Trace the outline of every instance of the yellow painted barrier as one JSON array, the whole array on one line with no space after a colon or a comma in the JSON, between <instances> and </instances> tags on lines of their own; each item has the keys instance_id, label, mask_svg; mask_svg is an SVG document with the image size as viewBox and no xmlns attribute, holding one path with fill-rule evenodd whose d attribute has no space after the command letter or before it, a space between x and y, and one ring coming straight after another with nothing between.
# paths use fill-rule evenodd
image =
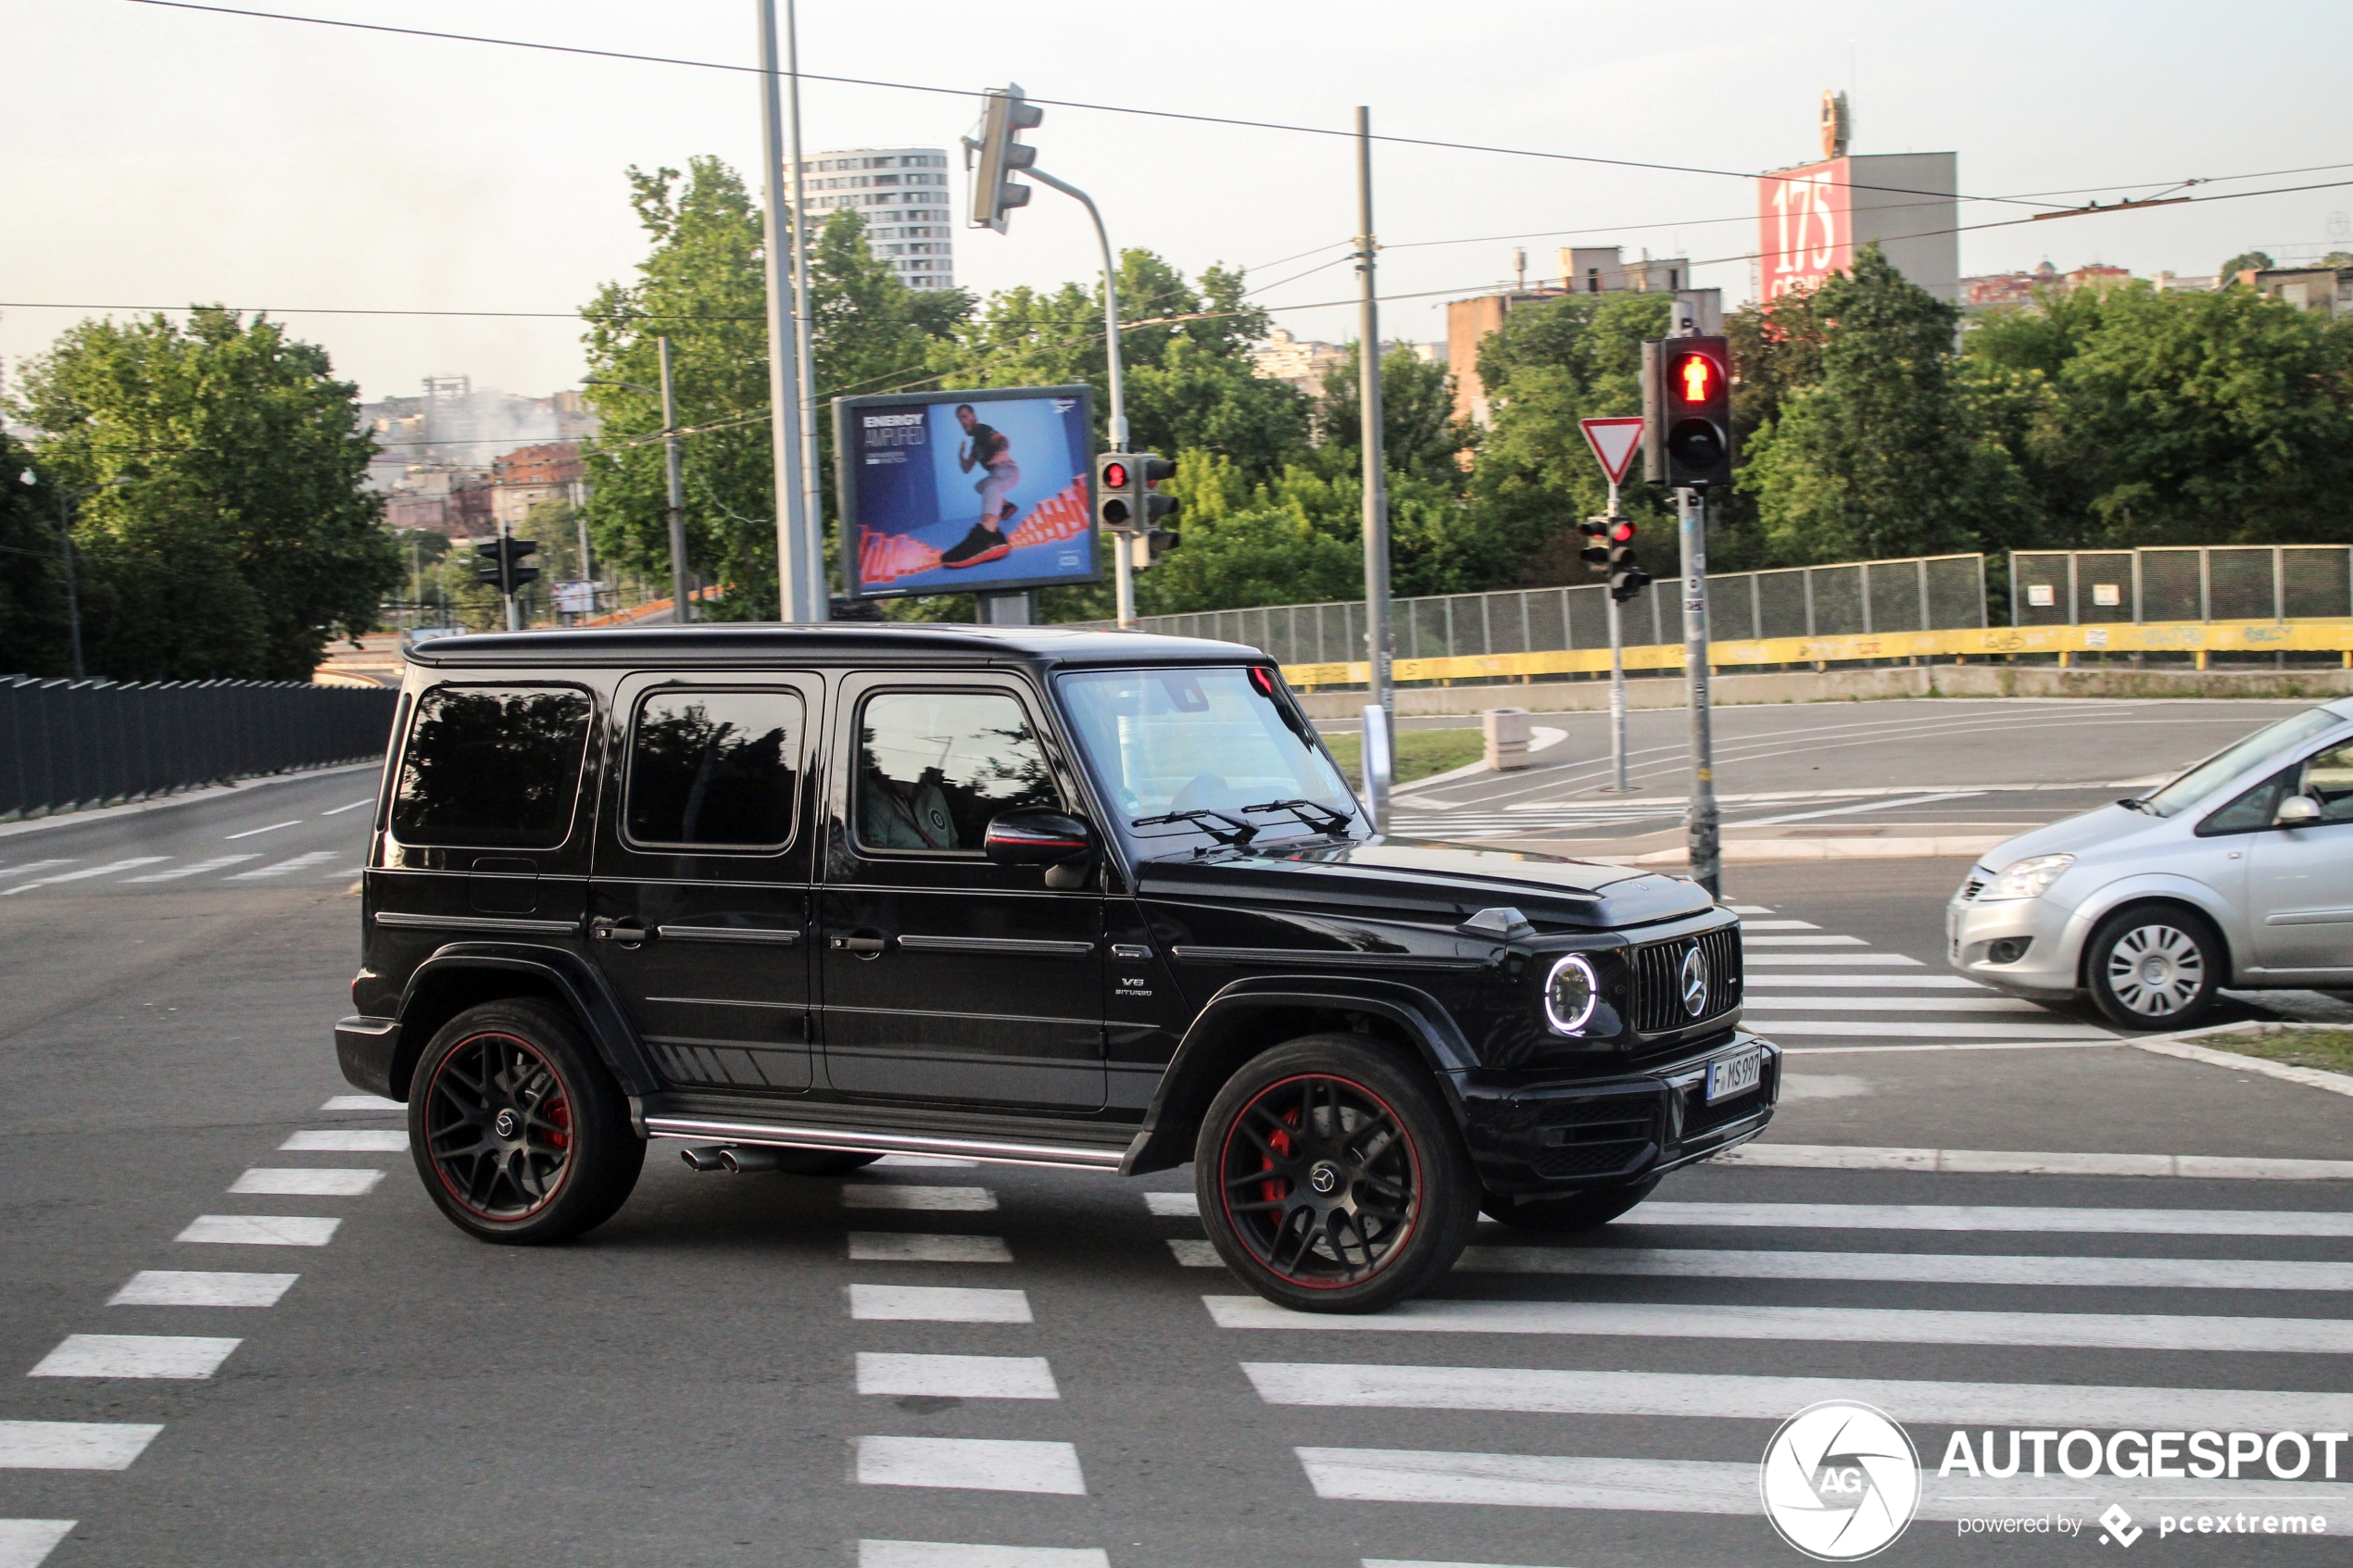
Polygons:
<instances>
[{"instance_id":1,"label":"yellow painted barrier","mask_svg":"<svg viewBox=\"0 0 2353 1568\"><path fill-rule=\"evenodd\" d=\"M2353 652L2353 619L2168 622L1974 629L1711 642L1708 659L1713 668L1895 659L2072 654L2085 652ZM1526 675L1603 672L1610 667L1606 648L1395 660L1392 669L1396 681L1507 680ZM1370 677L1366 662L1284 665L1285 679L1299 687L1366 683ZM1680 670L1685 659L1681 644L1629 646L1622 653L1628 670Z\"/></svg>"}]
</instances>

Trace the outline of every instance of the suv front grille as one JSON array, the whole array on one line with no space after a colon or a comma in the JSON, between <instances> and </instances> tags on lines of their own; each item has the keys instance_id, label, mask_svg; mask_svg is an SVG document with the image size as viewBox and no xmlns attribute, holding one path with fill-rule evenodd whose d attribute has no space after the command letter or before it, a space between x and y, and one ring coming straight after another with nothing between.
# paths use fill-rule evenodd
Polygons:
<instances>
[{"instance_id":1,"label":"suv front grille","mask_svg":"<svg viewBox=\"0 0 2353 1568\"><path fill-rule=\"evenodd\" d=\"M1629 956L1631 977L1630 1014L1639 1034L1655 1035L1688 1029L1739 1006L1743 990L1742 953L1737 926L1722 926L1687 937L1634 947ZM1682 988L1683 965L1695 947L1701 954L1707 972L1705 996L1697 1014L1687 1008Z\"/></svg>"}]
</instances>

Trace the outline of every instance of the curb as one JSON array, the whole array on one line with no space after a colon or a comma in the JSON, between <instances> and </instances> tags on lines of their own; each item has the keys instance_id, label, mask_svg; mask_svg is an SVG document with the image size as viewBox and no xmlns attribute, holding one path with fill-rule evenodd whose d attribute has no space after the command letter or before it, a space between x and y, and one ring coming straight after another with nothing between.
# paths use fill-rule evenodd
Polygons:
<instances>
[{"instance_id":1,"label":"curb","mask_svg":"<svg viewBox=\"0 0 2353 1568\"><path fill-rule=\"evenodd\" d=\"M2252 1056L2208 1047L2192 1042L2202 1039L2273 1031L2286 1033L2324 1029L2343 1032L2342 1026L2248 1022L2164 1035L2130 1039L2130 1045L2153 1053L2267 1076L2353 1098L2353 1075L2317 1069L2303 1068Z\"/></svg>"}]
</instances>

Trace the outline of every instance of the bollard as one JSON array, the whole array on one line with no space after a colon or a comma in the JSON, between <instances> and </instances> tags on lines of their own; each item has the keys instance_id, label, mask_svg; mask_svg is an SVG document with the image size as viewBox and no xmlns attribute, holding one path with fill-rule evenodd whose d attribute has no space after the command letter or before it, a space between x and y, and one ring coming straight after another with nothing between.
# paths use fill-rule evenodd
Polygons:
<instances>
[{"instance_id":1,"label":"bollard","mask_svg":"<svg viewBox=\"0 0 2353 1568\"><path fill-rule=\"evenodd\" d=\"M1529 710L1512 708L1487 709L1481 715L1485 745L1484 755L1485 765L1491 771L1507 771L1528 767L1531 720Z\"/></svg>"}]
</instances>

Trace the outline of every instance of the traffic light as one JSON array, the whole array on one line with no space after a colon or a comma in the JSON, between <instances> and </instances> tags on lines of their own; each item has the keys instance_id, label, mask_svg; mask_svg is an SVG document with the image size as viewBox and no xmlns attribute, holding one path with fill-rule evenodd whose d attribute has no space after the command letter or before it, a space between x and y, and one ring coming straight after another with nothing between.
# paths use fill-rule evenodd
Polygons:
<instances>
[{"instance_id":1,"label":"traffic light","mask_svg":"<svg viewBox=\"0 0 2353 1568\"><path fill-rule=\"evenodd\" d=\"M1127 530L1138 513L1142 484L1139 477L1139 465L1134 456L1121 451L1097 454L1095 474L1095 513L1099 528L1118 532Z\"/></svg>"},{"instance_id":2,"label":"traffic light","mask_svg":"<svg viewBox=\"0 0 2353 1568\"><path fill-rule=\"evenodd\" d=\"M1645 343L1643 369L1645 478L1679 488L1729 483L1732 478L1733 451L1729 378L1729 345L1723 337L1690 336Z\"/></svg>"},{"instance_id":3,"label":"traffic light","mask_svg":"<svg viewBox=\"0 0 2353 1568\"><path fill-rule=\"evenodd\" d=\"M977 141L966 137L967 167L972 172L970 220L973 225L1006 232L1010 209L1027 205L1034 187L1010 182L1008 175L1035 164L1036 149L1015 139L1017 132L1037 127L1042 120L1043 107L1026 103L1018 84L985 92L982 134Z\"/></svg>"},{"instance_id":4,"label":"traffic light","mask_svg":"<svg viewBox=\"0 0 2353 1568\"><path fill-rule=\"evenodd\" d=\"M1146 571L1164 554L1180 544L1180 536L1175 530L1154 528L1125 536L1124 546L1129 552L1131 571L1139 572Z\"/></svg>"},{"instance_id":5,"label":"traffic light","mask_svg":"<svg viewBox=\"0 0 2353 1568\"><path fill-rule=\"evenodd\" d=\"M1623 518L1607 520L1605 569L1608 574L1608 588L1613 598L1622 604L1650 585L1652 577L1634 563L1635 525Z\"/></svg>"},{"instance_id":6,"label":"traffic light","mask_svg":"<svg viewBox=\"0 0 2353 1568\"><path fill-rule=\"evenodd\" d=\"M540 573L539 567L524 564L524 558L538 550L537 543L532 540L503 538L476 544L475 552L480 558L474 570L478 582L497 586L502 594L512 594L536 579Z\"/></svg>"},{"instance_id":7,"label":"traffic light","mask_svg":"<svg viewBox=\"0 0 2353 1568\"><path fill-rule=\"evenodd\" d=\"M1176 498L1158 493L1156 485L1174 475L1177 470L1175 462L1151 453L1134 454L1140 494L1136 517L1139 527L1154 534L1165 533L1172 545L1176 534L1160 527L1160 520L1176 512L1180 507ZM1164 552L1170 546L1164 545L1159 547Z\"/></svg>"},{"instance_id":8,"label":"traffic light","mask_svg":"<svg viewBox=\"0 0 2353 1568\"><path fill-rule=\"evenodd\" d=\"M1611 519L1604 516L1590 517L1579 525L1579 532L1587 538L1579 552L1580 559L1593 571L1606 571L1610 554L1607 538Z\"/></svg>"}]
</instances>

